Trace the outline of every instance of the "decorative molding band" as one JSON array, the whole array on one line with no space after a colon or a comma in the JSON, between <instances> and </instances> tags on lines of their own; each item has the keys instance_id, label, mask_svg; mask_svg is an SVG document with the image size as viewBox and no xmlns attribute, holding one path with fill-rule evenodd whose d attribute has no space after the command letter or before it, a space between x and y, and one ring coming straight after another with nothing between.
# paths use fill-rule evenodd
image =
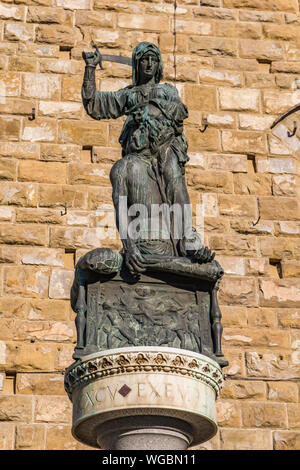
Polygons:
<instances>
[{"instance_id":1,"label":"decorative molding band","mask_svg":"<svg viewBox=\"0 0 300 470\"><path fill-rule=\"evenodd\" d=\"M65 377L65 389L71 401L74 389L81 385L99 378L122 374L132 374L144 372L155 373L163 373L187 376L194 378L211 386L215 391L217 397L223 384L223 377L222 372L217 363L206 356L194 353L190 351L167 348L127 348L116 350L104 351L88 356L82 358L66 370Z\"/></svg>"}]
</instances>

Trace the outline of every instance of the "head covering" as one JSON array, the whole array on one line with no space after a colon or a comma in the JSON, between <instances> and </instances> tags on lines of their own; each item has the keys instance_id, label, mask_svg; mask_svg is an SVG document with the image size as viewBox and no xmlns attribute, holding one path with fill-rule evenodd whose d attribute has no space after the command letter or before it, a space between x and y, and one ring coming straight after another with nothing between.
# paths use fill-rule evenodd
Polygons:
<instances>
[{"instance_id":1,"label":"head covering","mask_svg":"<svg viewBox=\"0 0 300 470\"><path fill-rule=\"evenodd\" d=\"M158 61L158 66L157 71L155 77L155 83L159 83L163 76L163 64L161 54L157 46L149 42L142 42L137 45L134 50L132 56L132 85L138 85L139 79L139 63L142 57L145 53L150 51L156 54Z\"/></svg>"}]
</instances>

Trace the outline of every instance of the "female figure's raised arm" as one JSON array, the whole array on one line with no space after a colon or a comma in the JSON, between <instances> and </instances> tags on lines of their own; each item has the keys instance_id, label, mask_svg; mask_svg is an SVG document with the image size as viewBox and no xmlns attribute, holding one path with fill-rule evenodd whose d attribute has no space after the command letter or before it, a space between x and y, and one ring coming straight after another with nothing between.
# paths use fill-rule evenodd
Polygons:
<instances>
[{"instance_id":1,"label":"female figure's raised arm","mask_svg":"<svg viewBox=\"0 0 300 470\"><path fill-rule=\"evenodd\" d=\"M82 99L84 107L88 115L97 120L104 119L117 118L124 114L127 97L127 93L126 89L115 92L100 92L96 89L95 74L96 67L100 62L101 57L97 47L96 46L96 51L82 54L86 64L82 88Z\"/></svg>"}]
</instances>

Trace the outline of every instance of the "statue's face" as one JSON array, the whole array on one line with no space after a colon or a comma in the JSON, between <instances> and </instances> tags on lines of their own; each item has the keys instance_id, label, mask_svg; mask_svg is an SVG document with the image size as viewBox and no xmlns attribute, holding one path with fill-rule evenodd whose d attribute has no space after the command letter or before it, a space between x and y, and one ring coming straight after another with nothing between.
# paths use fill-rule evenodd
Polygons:
<instances>
[{"instance_id":1,"label":"statue's face","mask_svg":"<svg viewBox=\"0 0 300 470\"><path fill-rule=\"evenodd\" d=\"M158 59L155 53L154 53L150 51L144 54L140 60L139 65L139 77L141 81L149 80L153 77L154 77L158 69Z\"/></svg>"}]
</instances>

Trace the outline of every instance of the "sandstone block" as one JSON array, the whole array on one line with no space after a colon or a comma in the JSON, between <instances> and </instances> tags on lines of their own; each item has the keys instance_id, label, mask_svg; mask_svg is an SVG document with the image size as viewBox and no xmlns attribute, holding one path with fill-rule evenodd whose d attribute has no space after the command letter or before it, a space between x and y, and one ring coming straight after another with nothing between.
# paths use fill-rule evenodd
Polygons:
<instances>
[{"instance_id":1,"label":"sandstone block","mask_svg":"<svg viewBox=\"0 0 300 470\"><path fill-rule=\"evenodd\" d=\"M277 309L278 325L284 328L299 328L300 322L300 315L297 309Z\"/></svg>"},{"instance_id":2,"label":"sandstone block","mask_svg":"<svg viewBox=\"0 0 300 470\"><path fill-rule=\"evenodd\" d=\"M287 197L259 197L258 201L260 212L262 219L269 220L300 220L300 207L299 202L297 198Z\"/></svg>"},{"instance_id":3,"label":"sandstone block","mask_svg":"<svg viewBox=\"0 0 300 470\"><path fill-rule=\"evenodd\" d=\"M4 103L0 103L0 113L3 114L29 115L31 115L32 111L32 104L29 100L25 100L17 98L7 98Z\"/></svg>"},{"instance_id":4,"label":"sandstone block","mask_svg":"<svg viewBox=\"0 0 300 470\"><path fill-rule=\"evenodd\" d=\"M241 421L241 412L240 407L238 403L231 402L220 399L216 403L217 418L218 424L222 427L240 427Z\"/></svg>"},{"instance_id":5,"label":"sandstone block","mask_svg":"<svg viewBox=\"0 0 300 470\"><path fill-rule=\"evenodd\" d=\"M222 389L221 393L221 397L225 399L242 400L247 399L262 400L266 400L266 384L262 382L257 381L234 380L236 381L230 381L226 383Z\"/></svg>"},{"instance_id":6,"label":"sandstone block","mask_svg":"<svg viewBox=\"0 0 300 470\"><path fill-rule=\"evenodd\" d=\"M73 145L51 144L41 144L41 148L40 159L46 161L57 161L62 162L71 161L75 161L80 159L80 147Z\"/></svg>"},{"instance_id":7,"label":"sandstone block","mask_svg":"<svg viewBox=\"0 0 300 470\"><path fill-rule=\"evenodd\" d=\"M240 153L250 154L248 153L263 154L267 153L266 138L264 134L258 132L242 131L232 131L226 130L221 133L223 151L227 152Z\"/></svg>"},{"instance_id":8,"label":"sandstone block","mask_svg":"<svg viewBox=\"0 0 300 470\"><path fill-rule=\"evenodd\" d=\"M10 57L9 59L8 66L9 70L15 71L26 72L33 72L33 73L38 71L38 61L36 58L32 57Z\"/></svg>"},{"instance_id":9,"label":"sandstone block","mask_svg":"<svg viewBox=\"0 0 300 470\"><path fill-rule=\"evenodd\" d=\"M283 222L279 221L277 225L276 226L276 232L277 236L279 234L291 236L295 236L299 235L300 231L300 223L291 221Z\"/></svg>"},{"instance_id":10,"label":"sandstone block","mask_svg":"<svg viewBox=\"0 0 300 470\"><path fill-rule=\"evenodd\" d=\"M5 28L5 34L4 32L5 39L13 41L34 41L35 36L34 29L33 25L22 24L18 23L6 23Z\"/></svg>"},{"instance_id":11,"label":"sandstone block","mask_svg":"<svg viewBox=\"0 0 300 470\"><path fill-rule=\"evenodd\" d=\"M67 101L77 101L81 103L82 101L81 94L82 80L82 76L72 76L64 77L63 75L62 80L62 100Z\"/></svg>"},{"instance_id":12,"label":"sandstone block","mask_svg":"<svg viewBox=\"0 0 300 470\"><path fill-rule=\"evenodd\" d=\"M223 305L219 308L221 308L222 314L222 323L224 327L228 327L233 328L238 327L242 328L247 326L247 309L243 306L227 306ZM218 257L218 261L219 259L222 261L222 257ZM221 264L223 268L223 264L221 263Z\"/></svg>"},{"instance_id":13,"label":"sandstone block","mask_svg":"<svg viewBox=\"0 0 300 470\"><path fill-rule=\"evenodd\" d=\"M7 141L15 141L19 140L20 126L20 120L17 118L10 117L6 117L2 116L0 119L0 140Z\"/></svg>"},{"instance_id":14,"label":"sandstone block","mask_svg":"<svg viewBox=\"0 0 300 470\"><path fill-rule=\"evenodd\" d=\"M218 261L221 265L224 270L225 273L228 274L238 275L242 276L246 274L245 269L245 260L237 257L218 256Z\"/></svg>"},{"instance_id":15,"label":"sandstone block","mask_svg":"<svg viewBox=\"0 0 300 470\"><path fill-rule=\"evenodd\" d=\"M143 14L144 15L130 15L122 13L118 15L118 21L117 23L118 27L132 30L152 31L165 32L169 31L169 22L166 18L159 16Z\"/></svg>"},{"instance_id":16,"label":"sandstone block","mask_svg":"<svg viewBox=\"0 0 300 470\"><path fill-rule=\"evenodd\" d=\"M230 110L233 111L258 111L260 104L260 94L259 90L250 89L220 88L219 91L219 95L220 109L226 111Z\"/></svg>"},{"instance_id":17,"label":"sandstone block","mask_svg":"<svg viewBox=\"0 0 300 470\"><path fill-rule=\"evenodd\" d=\"M6 72L0 72L1 90L0 92L1 102L6 101L6 97L15 97L19 96L20 80L20 73L16 72L4 71Z\"/></svg>"},{"instance_id":18,"label":"sandstone block","mask_svg":"<svg viewBox=\"0 0 300 470\"><path fill-rule=\"evenodd\" d=\"M35 142L52 142L56 140L57 132L57 125L55 120L39 118L32 121L28 121L24 124L23 131L21 136L22 140L26 141ZM24 159L22 167L26 167L26 162Z\"/></svg>"},{"instance_id":19,"label":"sandstone block","mask_svg":"<svg viewBox=\"0 0 300 470\"><path fill-rule=\"evenodd\" d=\"M216 192L221 192L232 193L233 185L232 178L231 174L220 171L205 171L194 169L187 176L187 184L193 187L193 190L209 191Z\"/></svg>"},{"instance_id":20,"label":"sandstone block","mask_svg":"<svg viewBox=\"0 0 300 470\"><path fill-rule=\"evenodd\" d=\"M239 71L243 70L247 72L254 72L259 70L258 64L259 65L255 59L248 59L232 58L228 56L226 57L221 57L215 56L213 59L214 67L217 69L225 69L230 70Z\"/></svg>"},{"instance_id":21,"label":"sandstone block","mask_svg":"<svg viewBox=\"0 0 300 470\"><path fill-rule=\"evenodd\" d=\"M271 90L265 90L263 94L263 101L265 112L268 114L280 114L285 112L286 110L295 105L299 102L299 95L298 91L292 92L275 92Z\"/></svg>"},{"instance_id":22,"label":"sandstone block","mask_svg":"<svg viewBox=\"0 0 300 470\"><path fill-rule=\"evenodd\" d=\"M23 373L18 373L16 381L16 393L26 395L65 395L64 386L64 378L62 374L53 374L55 373L47 374L37 373L33 374Z\"/></svg>"},{"instance_id":23,"label":"sandstone block","mask_svg":"<svg viewBox=\"0 0 300 470\"><path fill-rule=\"evenodd\" d=\"M19 43L18 45L18 49L22 55L26 56L43 57L59 57L59 46L53 45L32 43L28 42L29 43Z\"/></svg>"},{"instance_id":24,"label":"sandstone block","mask_svg":"<svg viewBox=\"0 0 300 470\"><path fill-rule=\"evenodd\" d=\"M115 14L107 11L103 12L78 10L75 14L75 24L79 26L87 26L107 28L110 24L112 28L115 24Z\"/></svg>"},{"instance_id":25,"label":"sandstone block","mask_svg":"<svg viewBox=\"0 0 300 470\"><path fill-rule=\"evenodd\" d=\"M99 236L100 230L93 228L89 228L87 229L74 227L60 228L50 228L50 245L53 247L57 247L77 249L78 248L95 248L101 246L101 241Z\"/></svg>"},{"instance_id":26,"label":"sandstone block","mask_svg":"<svg viewBox=\"0 0 300 470\"><path fill-rule=\"evenodd\" d=\"M236 256L245 256L247 257L252 256L256 256L257 250L256 240L254 236L248 236L240 235L236 236L232 235L228 236L220 235L212 235L209 239L209 247L215 251L223 255L232 256L233 251Z\"/></svg>"},{"instance_id":27,"label":"sandstone block","mask_svg":"<svg viewBox=\"0 0 300 470\"><path fill-rule=\"evenodd\" d=\"M281 264L282 270L282 274L283 278L294 277L298 277L299 279L300 273L300 261L283 261Z\"/></svg>"},{"instance_id":28,"label":"sandstone block","mask_svg":"<svg viewBox=\"0 0 300 470\"><path fill-rule=\"evenodd\" d=\"M64 9L79 10L83 9L84 10L89 10L91 7L91 0L57 0L56 2L58 7L63 7Z\"/></svg>"},{"instance_id":29,"label":"sandstone block","mask_svg":"<svg viewBox=\"0 0 300 470\"><path fill-rule=\"evenodd\" d=\"M35 248L31 247L29 248L20 248L19 251L20 255L21 263L27 265L43 265L59 267L64 267L64 251L60 250L48 248Z\"/></svg>"},{"instance_id":30,"label":"sandstone block","mask_svg":"<svg viewBox=\"0 0 300 470\"><path fill-rule=\"evenodd\" d=\"M255 9L260 10L280 11L298 13L298 6L296 0L278 0L275 5L271 0L223 0L224 7L229 8Z\"/></svg>"},{"instance_id":31,"label":"sandstone block","mask_svg":"<svg viewBox=\"0 0 300 470\"><path fill-rule=\"evenodd\" d=\"M274 442L274 449L277 450L298 450L300 446L300 433L295 431L275 431L274 434L273 438Z\"/></svg>"},{"instance_id":32,"label":"sandstone block","mask_svg":"<svg viewBox=\"0 0 300 470\"><path fill-rule=\"evenodd\" d=\"M35 298L47 297L48 293L49 279L49 268L6 267L4 277L4 292L9 295L12 295Z\"/></svg>"},{"instance_id":33,"label":"sandstone block","mask_svg":"<svg viewBox=\"0 0 300 470\"><path fill-rule=\"evenodd\" d=\"M273 88L277 85L275 85L275 80L274 76L273 76L268 73L264 73L250 72L245 75L245 85L248 87L259 89L266 88Z\"/></svg>"},{"instance_id":34,"label":"sandstone block","mask_svg":"<svg viewBox=\"0 0 300 470\"><path fill-rule=\"evenodd\" d=\"M257 215L257 207L256 198L253 196L237 196L221 194L219 196L219 210L221 215L226 215L255 218Z\"/></svg>"},{"instance_id":35,"label":"sandstone block","mask_svg":"<svg viewBox=\"0 0 300 470\"><path fill-rule=\"evenodd\" d=\"M24 225L0 224L0 239L1 243L8 244L31 245L45 245L47 241L47 228L42 226Z\"/></svg>"},{"instance_id":36,"label":"sandstone block","mask_svg":"<svg viewBox=\"0 0 300 470\"><path fill-rule=\"evenodd\" d=\"M25 318L28 314L28 307L27 302L25 299L14 297L6 297L8 296L1 298L0 303L0 312L1 318L8 318L12 317L17 318Z\"/></svg>"},{"instance_id":37,"label":"sandstone block","mask_svg":"<svg viewBox=\"0 0 300 470\"><path fill-rule=\"evenodd\" d=\"M39 144L26 143L12 142L1 142L0 153L1 157L24 158L34 159L38 159L40 154L39 149Z\"/></svg>"},{"instance_id":38,"label":"sandstone block","mask_svg":"<svg viewBox=\"0 0 300 470\"><path fill-rule=\"evenodd\" d=\"M52 342L52 341L61 343L73 341L74 333L72 327L68 324L61 322L38 321L32 320L28 321L20 320L18 322L17 320L14 328L10 327L10 332L5 336L10 336L15 340L24 340L29 339L33 342L38 341ZM3 325L4 332L6 324Z\"/></svg>"},{"instance_id":39,"label":"sandstone block","mask_svg":"<svg viewBox=\"0 0 300 470\"><path fill-rule=\"evenodd\" d=\"M63 58L59 59L55 59L49 58L51 59L40 59L40 72L45 73L68 74L75 74L82 73L83 75L84 69L84 64L78 61L70 60L68 57L66 61Z\"/></svg>"},{"instance_id":40,"label":"sandstone block","mask_svg":"<svg viewBox=\"0 0 300 470\"><path fill-rule=\"evenodd\" d=\"M69 211L67 217L67 225L80 225L88 227L89 226L94 226L95 218L90 212L82 211Z\"/></svg>"},{"instance_id":41,"label":"sandstone block","mask_svg":"<svg viewBox=\"0 0 300 470\"><path fill-rule=\"evenodd\" d=\"M16 178L16 160L8 159L2 159L0 162L0 180L15 180Z\"/></svg>"},{"instance_id":42,"label":"sandstone block","mask_svg":"<svg viewBox=\"0 0 300 470\"><path fill-rule=\"evenodd\" d=\"M271 159L265 159L261 158L263 159L257 159L257 168L258 172L265 173L263 172L270 173L295 173L295 164L293 160L289 159L279 159L275 158Z\"/></svg>"},{"instance_id":43,"label":"sandstone block","mask_svg":"<svg viewBox=\"0 0 300 470\"><path fill-rule=\"evenodd\" d=\"M251 174L238 174L234 175L234 192L237 194L248 195L246 194L253 195L261 195L266 196L272 194L271 189L271 176L269 175L259 174L255 173Z\"/></svg>"},{"instance_id":44,"label":"sandstone block","mask_svg":"<svg viewBox=\"0 0 300 470\"><path fill-rule=\"evenodd\" d=\"M260 39L262 36L262 28L260 24L250 23L241 23L229 21L227 22L223 21L221 22L216 22L215 29L215 35L223 37L231 37L253 39Z\"/></svg>"},{"instance_id":45,"label":"sandstone block","mask_svg":"<svg viewBox=\"0 0 300 470\"><path fill-rule=\"evenodd\" d=\"M1 204L16 205L33 207L37 205L37 189L36 185L32 184L19 183L9 182L5 182L1 184L0 191L0 200Z\"/></svg>"},{"instance_id":46,"label":"sandstone block","mask_svg":"<svg viewBox=\"0 0 300 470\"><path fill-rule=\"evenodd\" d=\"M218 130L208 128L204 134L200 133L198 128L187 127L185 131L186 137L189 143L189 148L191 152L199 152L199 150L216 151L220 151L220 139Z\"/></svg>"},{"instance_id":47,"label":"sandstone block","mask_svg":"<svg viewBox=\"0 0 300 470\"><path fill-rule=\"evenodd\" d=\"M290 353L289 355L285 352L278 353L274 352L264 351L259 354L256 352L245 352L247 374L251 377L265 377L280 380L288 380L296 378L299 376L299 363L293 363Z\"/></svg>"},{"instance_id":48,"label":"sandstone block","mask_svg":"<svg viewBox=\"0 0 300 470\"><path fill-rule=\"evenodd\" d=\"M243 403L242 408L242 415L243 425L246 427L265 427L286 428L287 422L286 409L284 404L278 403L266 403L256 402L251 404Z\"/></svg>"},{"instance_id":49,"label":"sandstone block","mask_svg":"<svg viewBox=\"0 0 300 470\"><path fill-rule=\"evenodd\" d=\"M69 319L69 313L71 309L69 302L63 300L47 299L30 299L28 310L28 320L44 320L61 321L65 321Z\"/></svg>"},{"instance_id":50,"label":"sandstone block","mask_svg":"<svg viewBox=\"0 0 300 470\"><path fill-rule=\"evenodd\" d=\"M34 223L45 224L43 223L52 224L59 224L63 223L63 219L59 210L47 209L40 208L36 209L32 209L28 208L25 209L21 208L22 209L17 209L16 214L16 222L29 223Z\"/></svg>"},{"instance_id":51,"label":"sandstone block","mask_svg":"<svg viewBox=\"0 0 300 470\"><path fill-rule=\"evenodd\" d=\"M35 74L27 73L23 75L22 92L23 96L33 98L54 100L59 98L60 86L60 77L53 75Z\"/></svg>"},{"instance_id":52,"label":"sandstone block","mask_svg":"<svg viewBox=\"0 0 300 470\"><path fill-rule=\"evenodd\" d=\"M257 305L257 289L255 280L251 278L242 278L232 277L226 276L228 277L224 277L220 286L219 296L219 300L221 304L230 305L244 305L253 306Z\"/></svg>"},{"instance_id":53,"label":"sandstone block","mask_svg":"<svg viewBox=\"0 0 300 470\"><path fill-rule=\"evenodd\" d=\"M234 117L230 114L217 114L213 113L215 114L208 114L207 117L207 121L210 126L220 128L230 128L235 127L236 121Z\"/></svg>"},{"instance_id":54,"label":"sandstone block","mask_svg":"<svg viewBox=\"0 0 300 470\"><path fill-rule=\"evenodd\" d=\"M300 303L300 290L297 281L292 278L284 280L280 279L276 280L272 279L267 280L259 279L260 305L264 306L275 307L298 307Z\"/></svg>"},{"instance_id":55,"label":"sandstone block","mask_svg":"<svg viewBox=\"0 0 300 470\"><path fill-rule=\"evenodd\" d=\"M277 318L276 311L275 309L267 308L263 308L259 307L261 308L253 308L247 309L248 315L248 322L249 326L254 327L265 328L263 327L274 328L278 327L277 322Z\"/></svg>"},{"instance_id":56,"label":"sandstone block","mask_svg":"<svg viewBox=\"0 0 300 470\"><path fill-rule=\"evenodd\" d=\"M287 403L294 402L298 402L298 388L296 383L290 382L276 382L272 381L267 383L268 393L268 399L272 401L281 401ZM293 411L293 414L297 415L297 408L294 410L292 405L291 409L289 404L287 409L288 413L288 420L289 418L289 412ZM293 427L289 421L289 427Z\"/></svg>"},{"instance_id":57,"label":"sandstone block","mask_svg":"<svg viewBox=\"0 0 300 470\"><path fill-rule=\"evenodd\" d=\"M16 441L15 448L19 450L45 450L44 442L45 444L45 434L46 430L44 425L34 424L19 424L16 429Z\"/></svg>"},{"instance_id":58,"label":"sandstone block","mask_svg":"<svg viewBox=\"0 0 300 470\"><path fill-rule=\"evenodd\" d=\"M299 27L297 26L292 26L290 25L287 29L286 25L277 25L267 24L263 26L263 32L266 38L282 41L296 41L299 36Z\"/></svg>"},{"instance_id":59,"label":"sandstone block","mask_svg":"<svg viewBox=\"0 0 300 470\"><path fill-rule=\"evenodd\" d=\"M273 450L272 439L272 432L269 430L256 430L254 433L253 430L237 429L221 429L220 434L221 450L254 450L252 449L260 450Z\"/></svg>"},{"instance_id":60,"label":"sandstone block","mask_svg":"<svg viewBox=\"0 0 300 470\"><path fill-rule=\"evenodd\" d=\"M64 24L72 27L73 21L73 15L72 11L69 11L61 8L57 8L40 6L28 6L27 21L29 23L46 23L44 24L53 23Z\"/></svg>"},{"instance_id":61,"label":"sandstone block","mask_svg":"<svg viewBox=\"0 0 300 470\"><path fill-rule=\"evenodd\" d=\"M267 11L243 10L239 12L239 17L240 21L245 21L267 23L281 23L282 19L282 15L279 13L275 13ZM295 15L290 14L290 15L295 16Z\"/></svg>"},{"instance_id":62,"label":"sandstone block","mask_svg":"<svg viewBox=\"0 0 300 470\"><path fill-rule=\"evenodd\" d=\"M215 111L217 108L216 96L216 92L215 88L207 86L194 85L186 84L185 87L185 101L188 108L195 109L200 109L206 111Z\"/></svg>"},{"instance_id":63,"label":"sandstone block","mask_svg":"<svg viewBox=\"0 0 300 470\"><path fill-rule=\"evenodd\" d=\"M266 237L262 237L259 241L259 245L261 254L271 259L292 259L294 256L294 246L290 239L286 238L278 238L280 239L273 238L271 239Z\"/></svg>"},{"instance_id":64,"label":"sandstone block","mask_svg":"<svg viewBox=\"0 0 300 470\"><path fill-rule=\"evenodd\" d=\"M240 39L240 58L251 58L263 60L280 60L284 58L284 51L283 47L280 42L265 40L256 40Z\"/></svg>"},{"instance_id":65,"label":"sandstone block","mask_svg":"<svg viewBox=\"0 0 300 470\"><path fill-rule=\"evenodd\" d=\"M12 219L14 215L15 212L14 209L8 206L7 207L3 206L1 206L0 209L0 221L6 222L4 221L12 221ZM0 256L1 261L4 257L3 252ZM10 257L9 255L7 259L11 258Z\"/></svg>"},{"instance_id":66,"label":"sandstone block","mask_svg":"<svg viewBox=\"0 0 300 470\"><path fill-rule=\"evenodd\" d=\"M60 25L38 25L36 31L36 38L37 42L53 44L63 46L72 47L82 40L82 35L79 29L75 27Z\"/></svg>"},{"instance_id":67,"label":"sandstone block","mask_svg":"<svg viewBox=\"0 0 300 470\"><path fill-rule=\"evenodd\" d=\"M159 35L159 39L160 49L162 53L168 52L169 53L173 52L174 46L174 37L172 33L162 33ZM177 50L180 54L181 53L187 52L188 48L188 36L183 34L178 34L177 37Z\"/></svg>"},{"instance_id":68,"label":"sandstone block","mask_svg":"<svg viewBox=\"0 0 300 470\"><path fill-rule=\"evenodd\" d=\"M27 343L23 341L19 342L6 342L6 350L5 361L1 358L1 363L10 370L22 370L20 371L33 370L35 371L40 370L53 371L56 367L57 346L48 345L44 345L36 343Z\"/></svg>"},{"instance_id":69,"label":"sandstone block","mask_svg":"<svg viewBox=\"0 0 300 470\"><path fill-rule=\"evenodd\" d=\"M24 6L10 5L3 5L3 3L0 7L0 18L3 20L9 20L24 21L25 15L25 8Z\"/></svg>"},{"instance_id":70,"label":"sandstone block","mask_svg":"<svg viewBox=\"0 0 300 470\"><path fill-rule=\"evenodd\" d=\"M225 372L227 376L234 378L234 380L245 377L245 363L244 352L238 351L237 351L236 347L235 349L231 349L225 348L224 350L230 364L230 365L225 368Z\"/></svg>"},{"instance_id":71,"label":"sandstone block","mask_svg":"<svg viewBox=\"0 0 300 470\"><path fill-rule=\"evenodd\" d=\"M19 166L18 173L18 177L19 181L32 181L34 182L60 184L66 183L67 174L66 173L66 165L62 163L50 162L35 162L34 167L30 160L21 160Z\"/></svg>"},{"instance_id":72,"label":"sandstone block","mask_svg":"<svg viewBox=\"0 0 300 470\"><path fill-rule=\"evenodd\" d=\"M222 155L215 155L211 154L206 156L207 168L212 169L230 171L234 173L243 173L247 172L248 166L247 161L247 157L244 155L230 155L226 154Z\"/></svg>"},{"instance_id":73,"label":"sandstone block","mask_svg":"<svg viewBox=\"0 0 300 470\"><path fill-rule=\"evenodd\" d=\"M248 328L245 332L245 329L231 328L233 329L225 328L223 336L224 344L229 344L232 346L248 346L257 347L276 348L280 347L284 348L288 348L290 345L290 340L285 331L277 329L255 328Z\"/></svg>"},{"instance_id":74,"label":"sandstone block","mask_svg":"<svg viewBox=\"0 0 300 470\"><path fill-rule=\"evenodd\" d=\"M189 50L194 53L196 53L201 56L230 56L234 57L237 56L237 40L233 39L221 38L217 38L201 36L191 36L189 42Z\"/></svg>"},{"instance_id":75,"label":"sandstone block","mask_svg":"<svg viewBox=\"0 0 300 470\"><path fill-rule=\"evenodd\" d=\"M74 278L74 270L53 269L51 275L50 279L49 292L49 298L66 299L70 299L70 291Z\"/></svg>"},{"instance_id":76,"label":"sandstone block","mask_svg":"<svg viewBox=\"0 0 300 470\"><path fill-rule=\"evenodd\" d=\"M71 419L71 404L68 397L59 396L58 400L56 396L37 396L35 402L35 407L34 418L37 423L69 423Z\"/></svg>"},{"instance_id":77,"label":"sandstone block","mask_svg":"<svg viewBox=\"0 0 300 470\"><path fill-rule=\"evenodd\" d=\"M287 142L281 140L275 136L268 134L268 139L269 153L273 155L279 155L283 156L290 155L293 153L291 148L288 146Z\"/></svg>"},{"instance_id":78,"label":"sandstone block","mask_svg":"<svg viewBox=\"0 0 300 470\"><path fill-rule=\"evenodd\" d=\"M100 165L92 163L71 163L69 166L70 171L69 176L69 180L70 184L79 184L104 185L110 185L109 172L110 174L111 165L102 164Z\"/></svg>"},{"instance_id":79,"label":"sandstone block","mask_svg":"<svg viewBox=\"0 0 300 470\"><path fill-rule=\"evenodd\" d=\"M82 105L76 102L59 102L39 101L39 111L42 116L47 116L54 117L58 119L63 118L79 119L81 117Z\"/></svg>"},{"instance_id":80,"label":"sandstone block","mask_svg":"<svg viewBox=\"0 0 300 470\"><path fill-rule=\"evenodd\" d=\"M295 176L291 175L276 175L272 177L273 182L272 187L272 192L274 196L295 196L296 194L296 180Z\"/></svg>"},{"instance_id":81,"label":"sandstone block","mask_svg":"<svg viewBox=\"0 0 300 470\"><path fill-rule=\"evenodd\" d=\"M239 117L239 125L241 129L259 131L267 131L270 127L274 121L273 117L271 117L259 116L251 114L240 114Z\"/></svg>"},{"instance_id":82,"label":"sandstone block","mask_svg":"<svg viewBox=\"0 0 300 470\"><path fill-rule=\"evenodd\" d=\"M32 408L33 406L31 397L20 396L14 395L0 395L0 421L13 421L30 422L32 418Z\"/></svg>"},{"instance_id":83,"label":"sandstone block","mask_svg":"<svg viewBox=\"0 0 300 470\"><path fill-rule=\"evenodd\" d=\"M73 438L69 425L64 425L60 424L54 425L52 424L47 426L46 445L47 450L80 450L80 449L84 450L91 450L91 448L82 444Z\"/></svg>"},{"instance_id":84,"label":"sandstone block","mask_svg":"<svg viewBox=\"0 0 300 470\"><path fill-rule=\"evenodd\" d=\"M39 206L42 207L63 207L66 203L68 208L85 208L86 206L87 195L85 189L79 189L75 188L70 185L65 185L61 186L57 185L44 185L40 187L39 198Z\"/></svg>"},{"instance_id":85,"label":"sandstone block","mask_svg":"<svg viewBox=\"0 0 300 470\"><path fill-rule=\"evenodd\" d=\"M15 434L15 425L12 421L12 423L7 423L3 422L1 423L0 434L0 446L1 450L14 450Z\"/></svg>"},{"instance_id":86,"label":"sandstone block","mask_svg":"<svg viewBox=\"0 0 300 470\"><path fill-rule=\"evenodd\" d=\"M108 127L107 123L103 122L92 122L90 121L82 122L67 120L62 120L59 124L59 141L66 144L69 143L88 146L91 145L106 146L108 137Z\"/></svg>"},{"instance_id":87,"label":"sandstone block","mask_svg":"<svg viewBox=\"0 0 300 470\"><path fill-rule=\"evenodd\" d=\"M264 275L268 275L269 269L269 265L268 260L259 258L255 259L250 259L246 260L246 271L247 275L260 275L258 276Z\"/></svg>"}]
</instances>

